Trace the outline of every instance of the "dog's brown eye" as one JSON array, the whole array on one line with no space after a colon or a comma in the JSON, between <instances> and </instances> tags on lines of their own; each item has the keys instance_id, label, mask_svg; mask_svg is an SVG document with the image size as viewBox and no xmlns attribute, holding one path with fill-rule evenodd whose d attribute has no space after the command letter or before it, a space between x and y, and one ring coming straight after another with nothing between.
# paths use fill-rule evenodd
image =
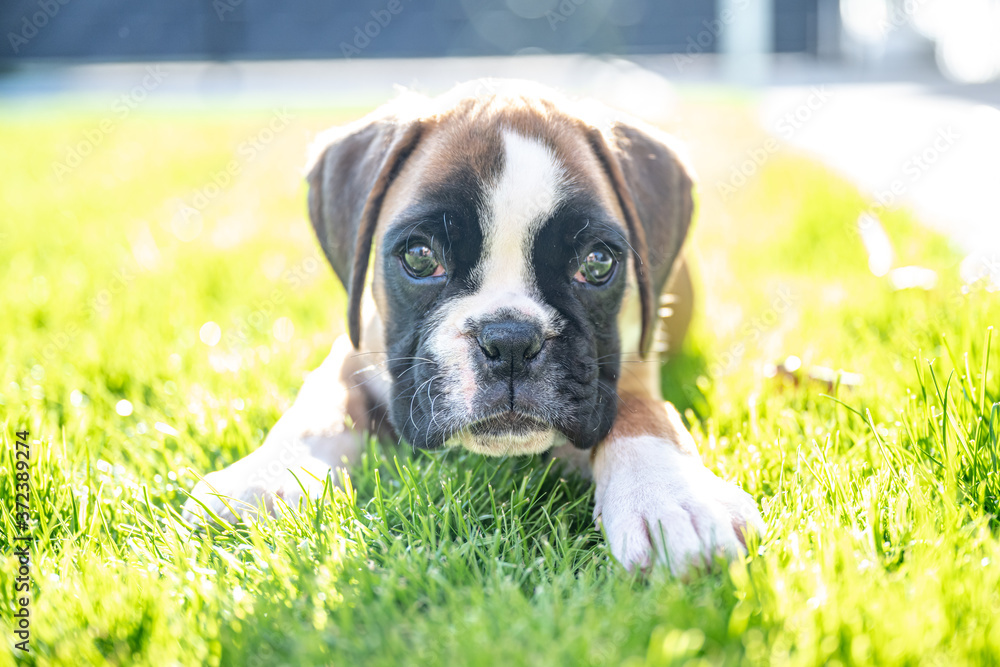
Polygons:
<instances>
[{"instance_id":1,"label":"dog's brown eye","mask_svg":"<svg viewBox=\"0 0 1000 667\"><path fill-rule=\"evenodd\" d=\"M425 245L417 244L406 249L402 256L403 263L408 273L416 278L424 278L444 275L444 267L437 259L432 249Z\"/></svg>"},{"instance_id":2,"label":"dog's brown eye","mask_svg":"<svg viewBox=\"0 0 1000 667\"><path fill-rule=\"evenodd\" d=\"M595 285L601 285L608 281L613 274L616 263L614 256L609 251L599 250L593 250L587 256L574 276L575 281L589 283Z\"/></svg>"}]
</instances>

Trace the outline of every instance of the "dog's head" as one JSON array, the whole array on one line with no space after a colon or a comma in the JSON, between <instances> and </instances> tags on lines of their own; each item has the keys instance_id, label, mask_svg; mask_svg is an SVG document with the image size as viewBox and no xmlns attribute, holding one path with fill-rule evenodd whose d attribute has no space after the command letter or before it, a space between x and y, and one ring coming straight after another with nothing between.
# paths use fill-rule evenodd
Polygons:
<instances>
[{"instance_id":1,"label":"dog's head","mask_svg":"<svg viewBox=\"0 0 1000 667\"><path fill-rule=\"evenodd\" d=\"M541 452L563 439L589 449L607 435L617 414L616 392L623 350L644 353L652 336L656 303L683 241L692 213L691 180L664 136L654 130L592 114L570 113L568 104L553 102L550 94L502 93L489 83L470 95L460 90L433 101L406 97L325 139L308 177L310 215L323 249L349 294L349 334L356 347L361 341L363 295L368 288L384 327L384 341L364 341L370 349L386 353L391 383L390 419L397 431L415 447L430 448L459 442L471 450L491 455Z\"/></svg>"}]
</instances>

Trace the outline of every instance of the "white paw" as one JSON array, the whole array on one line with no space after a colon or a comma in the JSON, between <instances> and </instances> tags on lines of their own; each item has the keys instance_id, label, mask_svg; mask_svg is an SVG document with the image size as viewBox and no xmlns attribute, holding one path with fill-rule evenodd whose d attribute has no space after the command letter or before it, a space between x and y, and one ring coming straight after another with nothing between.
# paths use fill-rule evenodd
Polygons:
<instances>
[{"instance_id":1,"label":"white paw","mask_svg":"<svg viewBox=\"0 0 1000 667\"><path fill-rule=\"evenodd\" d=\"M596 498L594 518L602 523L613 556L628 569L651 567L654 562L667 565L674 575L681 575L691 568L707 566L718 553L730 559L745 552L745 534L752 530L763 536L765 526L755 503L747 493L711 473L697 458L680 452L673 443L656 437L636 437L608 443L595 459Z\"/></svg>"},{"instance_id":2,"label":"white paw","mask_svg":"<svg viewBox=\"0 0 1000 667\"><path fill-rule=\"evenodd\" d=\"M206 507L225 521L235 523L242 519L258 518L261 504L268 515L279 516L286 507L298 508L303 497L318 498L323 494L326 477L331 470L329 465L310 457L293 463L283 462L280 457L268 457L262 452L255 453L221 470L208 474L196 485L183 509L183 517L187 522L197 524L205 523L211 515L205 512Z\"/></svg>"}]
</instances>

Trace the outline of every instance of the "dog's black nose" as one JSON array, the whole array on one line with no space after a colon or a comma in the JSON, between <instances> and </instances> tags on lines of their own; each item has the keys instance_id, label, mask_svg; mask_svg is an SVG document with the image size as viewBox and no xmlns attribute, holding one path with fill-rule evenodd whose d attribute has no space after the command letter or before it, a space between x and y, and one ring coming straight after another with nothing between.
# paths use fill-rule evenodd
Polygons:
<instances>
[{"instance_id":1,"label":"dog's black nose","mask_svg":"<svg viewBox=\"0 0 1000 667\"><path fill-rule=\"evenodd\" d=\"M544 333L539 325L529 322L509 320L484 324L477 337L480 348L491 363L502 369L510 368L512 373L516 375L523 371L526 363L538 355L544 344Z\"/></svg>"}]
</instances>

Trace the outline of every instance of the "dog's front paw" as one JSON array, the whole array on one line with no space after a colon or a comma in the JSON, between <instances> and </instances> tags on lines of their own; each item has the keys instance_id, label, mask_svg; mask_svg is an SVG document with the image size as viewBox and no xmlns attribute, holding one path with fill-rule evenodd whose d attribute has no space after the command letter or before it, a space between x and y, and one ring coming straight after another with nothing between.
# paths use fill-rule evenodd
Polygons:
<instances>
[{"instance_id":1,"label":"dog's front paw","mask_svg":"<svg viewBox=\"0 0 1000 667\"><path fill-rule=\"evenodd\" d=\"M197 524L206 523L212 513L228 523L236 523L242 519L253 519L258 517L262 505L265 512L278 517L286 507L297 508L303 497L319 498L322 494L327 474L332 470L327 464L312 458L292 464L283 463L277 458L260 456L256 453L221 470L208 474L196 485L183 509L183 518L190 523Z\"/></svg>"},{"instance_id":2,"label":"dog's front paw","mask_svg":"<svg viewBox=\"0 0 1000 667\"><path fill-rule=\"evenodd\" d=\"M697 458L680 452L668 441L653 437L638 437L607 443L595 462L595 476L597 480L595 516L603 525L612 554L628 569L647 568L656 562L668 565L673 574L680 575L690 568L708 565L717 553L731 558L745 552L745 535L752 530L762 535L765 527L755 502L747 493L711 473Z\"/></svg>"}]
</instances>

